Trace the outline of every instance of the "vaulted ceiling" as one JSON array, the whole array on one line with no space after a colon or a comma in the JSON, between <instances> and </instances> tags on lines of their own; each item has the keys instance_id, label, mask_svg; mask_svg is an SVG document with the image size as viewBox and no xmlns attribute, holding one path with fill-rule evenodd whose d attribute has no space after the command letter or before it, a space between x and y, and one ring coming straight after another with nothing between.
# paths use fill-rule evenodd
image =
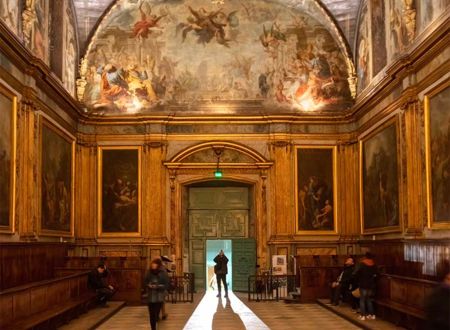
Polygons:
<instances>
[{"instance_id":1,"label":"vaulted ceiling","mask_svg":"<svg viewBox=\"0 0 450 330\"><path fill-rule=\"evenodd\" d=\"M86 45L90 36L105 12L117 0L73 0L75 5L78 24L78 30L81 54L83 55ZM361 0L321 0L321 1L335 18L343 32L351 48L353 49L356 27L356 23L358 10ZM313 0L296 0L301 2L310 1L315 1Z\"/></svg>"}]
</instances>

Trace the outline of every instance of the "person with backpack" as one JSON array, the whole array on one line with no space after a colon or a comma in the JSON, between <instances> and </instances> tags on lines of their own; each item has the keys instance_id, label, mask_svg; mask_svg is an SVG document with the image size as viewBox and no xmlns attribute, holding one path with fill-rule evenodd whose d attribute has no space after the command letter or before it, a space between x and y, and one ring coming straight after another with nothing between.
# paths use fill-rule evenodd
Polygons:
<instances>
[{"instance_id":1,"label":"person with backpack","mask_svg":"<svg viewBox=\"0 0 450 330\"><path fill-rule=\"evenodd\" d=\"M228 287L226 279L226 276L228 272L228 268L227 265L229 260L228 259L225 255L223 251L224 250L220 250L219 254L213 259L216 264L214 267L214 271L216 275L218 289L218 293L217 297L221 297L221 282L223 283L225 294L224 298L228 298Z\"/></svg>"}]
</instances>

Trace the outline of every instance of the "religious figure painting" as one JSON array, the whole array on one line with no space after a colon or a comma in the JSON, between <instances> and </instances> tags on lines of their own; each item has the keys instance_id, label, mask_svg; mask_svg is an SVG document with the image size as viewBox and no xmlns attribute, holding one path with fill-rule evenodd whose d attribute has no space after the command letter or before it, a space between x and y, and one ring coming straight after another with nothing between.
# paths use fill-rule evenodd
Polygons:
<instances>
[{"instance_id":1,"label":"religious figure painting","mask_svg":"<svg viewBox=\"0 0 450 330\"><path fill-rule=\"evenodd\" d=\"M69 136L47 120L43 118L41 126L41 214L40 232L45 234L63 236L69 236L73 234L73 185L74 167L73 162L74 158L74 139Z\"/></svg>"},{"instance_id":2,"label":"religious figure painting","mask_svg":"<svg viewBox=\"0 0 450 330\"><path fill-rule=\"evenodd\" d=\"M15 143L16 97L0 85L0 172L0 200L2 201L0 204L0 231L5 231L12 232L14 229L14 208L15 162Z\"/></svg>"},{"instance_id":3,"label":"religious figure painting","mask_svg":"<svg viewBox=\"0 0 450 330\"><path fill-rule=\"evenodd\" d=\"M140 234L140 209L139 205L140 197L140 151L139 147L102 147L100 150L100 161L99 172L100 182L100 194L101 206L99 210L100 214L100 235L136 236Z\"/></svg>"},{"instance_id":4,"label":"religious figure painting","mask_svg":"<svg viewBox=\"0 0 450 330\"><path fill-rule=\"evenodd\" d=\"M399 172L397 140L397 121L390 121L389 123L360 142L360 185L361 211L363 232L386 231L399 229Z\"/></svg>"},{"instance_id":5,"label":"religious figure painting","mask_svg":"<svg viewBox=\"0 0 450 330\"><path fill-rule=\"evenodd\" d=\"M13 32L18 36L19 28L19 19L20 11L19 9L21 4L21 0L2 0L0 3L0 18L11 30Z\"/></svg>"},{"instance_id":6,"label":"religious figure painting","mask_svg":"<svg viewBox=\"0 0 450 330\"><path fill-rule=\"evenodd\" d=\"M389 56L392 61L394 59L405 50L414 37L414 29L412 25L415 22L415 12L412 8L412 0L389 0L389 43L388 41L389 49ZM412 27L413 31L410 31ZM414 17L411 17L412 14Z\"/></svg>"},{"instance_id":7,"label":"religious figure painting","mask_svg":"<svg viewBox=\"0 0 450 330\"><path fill-rule=\"evenodd\" d=\"M386 66L387 62L387 55L385 25L385 0L374 0L370 2L371 8L371 23L372 39L373 49L375 52L372 61L372 73L374 77Z\"/></svg>"},{"instance_id":8,"label":"religious figure painting","mask_svg":"<svg viewBox=\"0 0 450 330\"><path fill-rule=\"evenodd\" d=\"M427 27L435 20L446 11L446 10L450 5L450 0L418 0L418 31L421 32Z\"/></svg>"},{"instance_id":9,"label":"religious figure painting","mask_svg":"<svg viewBox=\"0 0 450 330\"><path fill-rule=\"evenodd\" d=\"M75 95L76 68L77 64L77 46L74 17L72 9L69 2L65 2L65 8L63 24L63 44L64 50L63 63L62 80L65 87L69 93L73 96Z\"/></svg>"},{"instance_id":10,"label":"religious figure painting","mask_svg":"<svg viewBox=\"0 0 450 330\"><path fill-rule=\"evenodd\" d=\"M246 1L230 0L219 6L205 0L169 1L146 0L142 1L119 0L102 22L90 45L80 70L82 78L86 83L78 92L91 114L112 115L161 110L168 106L186 106L226 101L252 102L275 109L290 109L301 111L325 110L334 111L348 108L352 101L349 85L349 62L346 54L326 27L306 11L317 12L315 2L305 2L303 11L280 4L251 0Z\"/></svg>"},{"instance_id":11,"label":"religious figure painting","mask_svg":"<svg viewBox=\"0 0 450 330\"><path fill-rule=\"evenodd\" d=\"M323 233L332 234L336 232L335 180L335 152L334 147L308 147L296 147L296 180L297 220L297 232L306 234Z\"/></svg>"},{"instance_id":12,"label":"religious figure painting","mask_svg":"<svg viewBox=\"0 0 450 330\"><path fill-rule=\"evenodd\" d=\"M24 3L26 4L25 9L22 14L24 39L25 39L27 45L35 55L46 63L48 63L49 57L49 0L28 0Z\"/></svg>"},{"instance_id":13,"label":"religious figure painting","mask_svg":"<svg viewBox=\"0 0 450 330\"><path fill-rule=\"evenodd\" d=\"M361 7L360 22L357 37L357 74L358 82L357 87L358 93L365 89L368 85L370 81L370 66L369 68L370 61L371 47L369 27L369 22L368 9L367 2L364 2Z\"/></svg>"},{"instance_id":14,"label":"religious figure painting","mask_svg":"<svg viewBox=\"0 0 450 330\"><path fill-rule=\"evenodd\" d=\"M427 135L427 168L429 225L435 227L450 225L450 110L449 106L450 102L450 84L447 82L442 88L425 98L426 123Z\"/></svg>"}]
</instances>

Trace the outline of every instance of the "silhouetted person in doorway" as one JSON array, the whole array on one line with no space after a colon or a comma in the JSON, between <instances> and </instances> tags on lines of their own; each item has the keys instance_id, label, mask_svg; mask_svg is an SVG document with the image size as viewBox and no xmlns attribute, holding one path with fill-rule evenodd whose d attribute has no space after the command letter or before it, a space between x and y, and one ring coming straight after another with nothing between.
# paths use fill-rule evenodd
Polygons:
<instances>
[{"instance_id":1,"label":"silhouetted person in doorway","mask_svg":"<svg viewBox=\"0 0 450 330\"><path fill-rule=\"evenodd\" d=\"M226 277L228 270L227 264L229 260L228 259L225 255L222 249L219 253L213 260L216 264L214 267L214 271L216 275L218 289L218 293L217 297L221 297L221 283L222 281L224 287L225 293L225 298L228 298L228 289Z\"/></svg>"}]
</instances>

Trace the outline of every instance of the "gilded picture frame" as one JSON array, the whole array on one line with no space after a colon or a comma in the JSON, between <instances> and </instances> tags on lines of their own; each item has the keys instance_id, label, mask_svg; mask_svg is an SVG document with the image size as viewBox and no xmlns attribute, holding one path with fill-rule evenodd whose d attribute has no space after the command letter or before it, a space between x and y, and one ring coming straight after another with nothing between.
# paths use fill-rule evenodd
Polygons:
<instances>
[{"instance_id":1,"label":"gilded picture frame","mask_svg":"<svg viewBox=\"0 0 450 330\"><path fill-rule=\"evenodd\" d=\"M374 130L359 140L359 187L360 219L361 231L362 235L395 232L401 231L402 226L402 195L401 172L400 135L400 125L399 118L396 114L395 116L374 129ZM371 208L366 207L365 198L369 193L378 195ZM375 144L369 148L375 151L373 154L367 155L366 144ZM395 150L387 150L383 148L390 143L395 145ZM366 155L372 159L368 168L365 162ZM371 210L378 210L376 214L366 215ZM378 170L376 175L367 174L372 170ZM394 175L394 180L388 182L389 175ZM378 168L377 162L386 167Z\"/></svg>"},{"instance_id":2,"label":"gilded picture frame","mask_svg":"<svg viewBox=\"0 0 450 330\"><path fill-rule=\"evenodd\" d=\"M333 235L338 234L338 221L337 217L338 213L337 198L337 146L309 145L298 145L294 147L295 155L295 218L295 224L296 234L301 235ZM317 203L312 202L308 204L308 196L315 200ZM308 160L317 162L313 164L307 164Z\"/></svg>"},{"instance_id":3,"label":"gilded picture frame","mask_svg":"<svg viewBox=\"0 0 450 330\"><path fill-rule=\"evenodd\" d=\"M39 135L40 154L39 159L40 168L39 179L39 208L40 220L38 224L38 235L40 236L74 237L75 174L75 138L42 115L40 118ZM54 206L57 211L49 212L49 204ZM55 199L53 204L48 196L53 196ZM62 168L61 164L68 166L71 168ZM53 150L44 150L44 148L53 148ZM67 155L71 157L67 161ZM71 195L67 198L68 192ZM67 187L69 183L71 187Z\"/></svg>"},{"instance_id":4,"label":"gilded picture frame","mask_svg":"<svg viewBox=\"0 0 450 330\"><path fill-rule=\"evenodd\" d=\"M4 86L0 84L0 116L3 118L9 118L9 120L4 120L0 125L0 137L3 141L4 145L2 148L2 141L0 141L0 149L6 148L0 151L0 161L5 164L0 164L8 170L2 170L0 177L2 184L0 190L2 197L7 201L5 209L0 208L0 215L5 218L0 220L0 233L6 233L13 234L15 231L15 205L16 200L15 196L16 190L16 159L17 137L17 108L18 100L16 95Z\"/></svg>"},{"instance_id":5,"label":"gilded picture frame","mask_svg":"<svg viewBox=\"0 0 450 330\"><path fill-rule=\"evenodd\" d=\"M425 142L426 166L427 217L428 228L433 229L446 229L450 228L450 206L439 199L439 195L444 198L448 198L450 189L450 165L449 150L446 150L445 141L449 138L450 126L450 113L448 99L450 99L450 80L449 78L424 96ZM438 108L439 104L445 108ZM441 136L440 140L435 135Z\"/></svg>"},{"instance_id":6,"label":"gilded picture frame","mask_svg":"<svg viewBox=\"0 0 450 330\"><path fill-rule=\"evenodd\" d=\"M141 213L142 212L141 201L142 190L141 183L141 164L142 146L98 146L98 153L98 237L140 237L142 224Z\"/></svg>"}]
</instances>

